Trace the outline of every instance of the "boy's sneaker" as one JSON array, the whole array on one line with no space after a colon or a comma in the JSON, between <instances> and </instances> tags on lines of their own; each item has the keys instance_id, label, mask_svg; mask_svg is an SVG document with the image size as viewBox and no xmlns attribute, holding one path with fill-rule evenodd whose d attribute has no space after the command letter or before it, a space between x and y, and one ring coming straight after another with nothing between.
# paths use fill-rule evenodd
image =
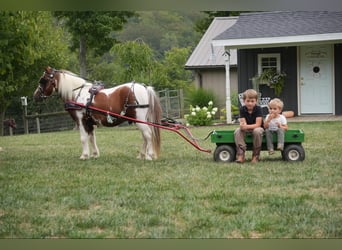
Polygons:
<instances>
[{"instance_id":1,"label":"boy's sneaker","mask_svg":"<svg viewBox=\"0 0 342 250\"><path fill-rule=\"evenodd\" d=\"M284 145L282 144L278 144L277 147L277 149L283 151L283 149Z\"/></svg>"},{"instance_id":2,"label":"boy's sneaker","mask_svg":"<svg viewBox=\"0 0 342 250\"><path fill-rule=\"evenodd\" d=\"M274 150L269 150L268 153L269 155L273 155L274 154Z\"/></svg>"},{"instance_id":3,"label":"boy's sneaker","mask_svg":"<svg viewBox=\"0 0 342 250\"><path fill-rule=\"evenodd\" d=\"M244 163L245 161L245 156L243 155L238 155L236 161L238 163Z\"/></svg>"},{"instance_id":4,"label":"boy's sneaker","mask_svg":"<svg viewBox=\"0 0 342 250\"><path fill-rule=\"evenodd\" d=\"M253 164L259 162L259 156L253 156L251 162Z\"/></svg>"}]
</instances>

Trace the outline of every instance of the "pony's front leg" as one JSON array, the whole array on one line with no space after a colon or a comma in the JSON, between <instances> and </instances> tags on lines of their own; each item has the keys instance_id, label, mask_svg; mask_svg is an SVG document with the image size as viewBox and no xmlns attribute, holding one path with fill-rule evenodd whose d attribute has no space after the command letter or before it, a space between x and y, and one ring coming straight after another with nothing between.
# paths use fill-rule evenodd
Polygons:
<instances>
[{"instance_id":1,"label":"pony's front leg","mask_svg":"<svg viewBox=\"0 0 342 250\"><path fill-rule=\"evenodd\" d=\"M142 150L139 157L138 158L149 160L152 160L154 157L154 153L152 145L152 134L150 129L149 126L148 126L144 124L140 124L140 126L139 126L141 130L144 142L142 148Z\"/></svg>"},{"instance_id":2,"label":"pony's front leg","mask_svg":"<svg viewBox=\"0 0 342 250\"><path fill-rule=\"evenodd\" d=\"M138 154L137 159L145 159L146 153L147 142L144 136L143 139L143 144L141 148L141 150Z\"/></svg>"},{"instance_id":3,"label":"pony's front leg","mask_svg":"<svg viewBox=\"0 0 342 250\"><path fill-rule=\"evenodd\" d=\"M82 145L82 155L80 157L81 160L84 160L89 158L89 151L88 138L88 134L85 130L83 126L83 125L80 124L79 131L80 129L80 137Z\"/></svg>"},{"instance_id":4,"label":"pony's front leg","mask_svg":"<svg viewBox=\"0 0 342 250\"><path fill-rule=\"evenodd\" d=\"M89 137L92 147L92 153L94 158L98 158L100 155L99 150L96 143L96 139L95 130L89 135Z\"/></svg>"}]
</instances>

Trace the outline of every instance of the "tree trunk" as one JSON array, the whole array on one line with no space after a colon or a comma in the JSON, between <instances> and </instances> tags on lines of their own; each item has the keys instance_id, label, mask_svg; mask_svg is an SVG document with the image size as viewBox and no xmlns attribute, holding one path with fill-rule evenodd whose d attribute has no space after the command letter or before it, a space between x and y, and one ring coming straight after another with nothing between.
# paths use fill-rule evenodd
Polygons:
<instances>
[{"instance_id":1,"label":"tree trunk","mask_svg":"<svg viewBox=\"0 0 342 250\"><path fill-rule=\"evenodd\" d=\"M4 136L4 124L3 126L4 122L5 114L5 109L4 111L0 110L0 136Z\"/></svg>"},{"instance_id":2,"label":"tree trunk","mask_svg":"<svg viewBox=\"0 0 342 250\"><path fill-rule=\"evenodd\" d=\"M80 39L80 53L79 57L80 65L80 76L84 78L86 78L86 70L87 72L86 66L87 68L86 61L86 40L85 36L81 36Z\"/></svg>"}]
</instances>

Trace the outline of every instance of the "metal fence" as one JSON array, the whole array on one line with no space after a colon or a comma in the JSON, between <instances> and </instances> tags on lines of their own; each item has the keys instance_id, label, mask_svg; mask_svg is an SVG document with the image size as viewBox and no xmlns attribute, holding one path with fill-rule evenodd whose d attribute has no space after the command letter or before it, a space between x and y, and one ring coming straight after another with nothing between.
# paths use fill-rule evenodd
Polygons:
<instances>
[{"instance_id":1,"label":"metal fence","mask_svg":"<svg viewBox=\"0 0 342 250\"><path fill-rule=\"evenodd\" d=\"M184 114L183 113L184 106L183 99L183 92L181 89L177 90L173 90L165 89L166 90L158 91L158 92L161 105L163 112L163 117L171 118L175 119L176 118L182 118Z\"/></svg>"}]
</instances>

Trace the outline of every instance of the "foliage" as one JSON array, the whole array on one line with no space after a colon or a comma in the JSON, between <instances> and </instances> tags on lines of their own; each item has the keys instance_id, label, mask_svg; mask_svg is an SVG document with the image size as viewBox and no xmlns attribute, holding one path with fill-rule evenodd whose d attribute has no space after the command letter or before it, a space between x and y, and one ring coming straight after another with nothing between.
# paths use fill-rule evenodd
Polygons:
<instances>
[{"instance_id":1,"label":"foliage","mask_svg":"<svg viewBox=\"0 0 342 250\"><path fill-rule=\"evenodd\" d=\"M238 106L236 106L232 104L231 107L231 115L232 119L235 119L239 117L239 110ZM221 120L225 121L226 119L227 111L226 113L226 108L224 108L220 110L221 114L220 119Z\"/></svg>"},{"instance_id":2,"label":"foliage","mask_svg":"<svg viewBox=\"0 0 342 250\"><path fill-rule=\"evenodd\" d=\"M137 39L141 39L152 48L155 53L155 55L158 60L162 60L165 52L175 48L195 47L200 38L200 34L198 32L194 32L193 26L195 21L198 20L204 16L202 13L189 11L136 11L137 15L129 19L129 20L125 25L123 30L115 33L117 38L122 41L133 41Z\"/></svg>"},{"instance_id":3,"label":"foliage","mask_svg":"<svg viewBox=\"0 0 342 250\"><path fill-rule=\"evenodd\" d=\"M52 17L49 12L35 11L19 11L15 12L7 11L1 11L0 14L0 110L0 129L2 126L2 119L7 108L13 100L19 100L20 96L32 95L32 91L37 85L37 80L46 65L53 65L57 67L68 64L68 52L62 29L58 26L54 26ZM1 128L0 134L3 133Z\"/></svg>"},{"instance_id":4,"label":"foliage","mask_svg":"<svg viewBox=\"0 0 342 250\"><path fill-rule=\"evenodd\" d=\"M264 70L260 75L255 76L255 77L251 80L256 81L260 84L265 84L271 88L273 88L276 96L280 96L281 93L283 89L286 75L284 72L280 73L275 70L275 69L272 68Z\"/></svg>"},{"instance_id":5,"label":"foliage","mask_svg":"<svg viewBox=\"0 0 342 250\"><path fill-rule=\"evenodd\" d=\"M231 113L232 119L235 119L239 114L239 104L238 93L236 91L232 91L234 92L231 92ZM224 108L220 110L220 120L226 121L226 108Z\"/></svg>"},{"instance_id":6,"label":"foliage","mask_svg":"<svg viewBox=\"0 0 342 250\"><path fill-rule=\"evenodd\" d=\"M237 16L239 16L241 12L237 11L202 11L207 15L206 17L199 20L195 23L195 30L200 33L203 34L205 33L209 26L212 22L215 17Z\"/></svg>"},{"instance_id":7,"label":"foliage","mask_svg":"<svg viewBox=\"0 0 342 250\"><path fill-rule=\"evenodd\" d=\"M239 106L239 101L238 92L236 91L232 91L230 97L231 101L231 105L233 105L237 107Z\"/></svg>"},{"instance_id":8,"label":"foliage","mask_svg":"<svg viewBox=\"0 0 342 250\"><path fill-rule=\"evenodd\" d=\"M207 106L203 106L202 108L196 105L194 108L191 104L190 107L190 114L187 114L183 117L187 120L187 125L202 126L207 126L212 124L214 118L217 111L217 107L213 107L213 102L209 100L208 104L208 108Z\"/></svg>"},{"instance_id":9,"label":"foliage","mask_svg":"<svg viewBox=\"0 0 342 250\"><path fill-rule=\"evenodd\" d=\"M109 50L116 41L111 35L113 31L122 29L123 25L129 17L133 16L135 12L125 11L100 11L102 12L94 11L55 11L54 14L58 19L62 20L62 23L72 35L71 49L76 51L79 47L80 63L80 73L82 77L86 77L87 72L86 67L87 63L86 62L87 48L92 48L97 55L101 55Z\"/></svg>"},{"instance_id":10,"label":"foliage","mask_svg":"<svg viewBox=\"0 0 342 250\"><path fill-rule=\"evenodd\" d=\"M98 55L102 55L103 53L108 51L116 40L115 38L111 37L111 32L122 29L128 18L133 16L135 12L127 11L59 11L55 11L54 14L58 19L62 20L62 24L67 27L68 31L72 34L72 41L71 48L74 50L78 49L80 45L80 37L84 37L86 40L88 48L94 48L94 50Z\"/></svg>"},{"instance_id":11,"label":"foliage","mask_svg":"<svg viewBox=\"0 0 342 250\"><path fill-rule=\"evenodd\" d=\"M156 67L153 71L152 81L154 86L158 90L167 88L172 89L188 89L190 84L192 80L191 72L189 70L185 70L184 66L188 57L190 53L190 48L173 48L166 52L163 60L159 63L154 66Z\"/></svg>"},{"instance_id":12,"label":"foliage","mask_svg":"<svg viewBox=\"0 0 342 250\"><path fill-rule=\"evenodd\" d=\"M235 163L221 164L213 161L212 155L198 151L175 134L169 131L162 130L163 143L160 160L152 162L139 160L135 158L140 146L141 138L135 127L101 128L96 133L101 153L100 158L81 161L77 158L81 152L81 145L78 131L72 131L14 136L1 140L0 197L0 238L125 238L152 238L156 239L175 238L223 238L260 238L264 239L305 238L318 238L322 239L342 237L341 204L341 184L342 140L338 140L342 125L341 121L333 122L310 122L296 123L289 121L289 126L294 129L303 129L306 134L304 145L307 157L304 162L290 163L282 161L280 153L269 157L266 151L262 151L262 162L253 165L248 162L242 166ZM212 130L234 130L238 125L221 126L192 128L191 131L196 138L203 138ZM216 145L207 140L199 142L202 147L214 150ZM246 155L249 161L252 152L248 151Z\"/></svg>"},{"instance_id":13,"label":"foliage","mask_svg":"<svg viewBox=\"0 0 342 250\"><path fill-rule=\"evenodd\" d=\"M153 52L151 48L141 40L134 41L129 41L122 43L116 44L112 47L111 52L117 59L119 64L123 69L121 79L125 82L135 80L139 82L151 82L150 78L152 69L154 64Z\"/></svg>"},{"instance_id":14,"label":"foliage","mask_svg":"<svg viewBox=\"0 0 342 250\"><path fill-rule=\"evenodd\" d=\"M129 41L116 44L112 47L111 51L101 58L96 59L92 58L91 63L90 77L93 79L97 79L107 81L109 87L113 83L120 83L134 80L152 85L157 90L161 90L166 88L171 89L188 89L191 81L191 72L184 69L184 65L190 52L190 48L174 48L166 52L164 58L157 60L154 52L149 45L141 40L140 39L133 41Z\"/></svg>"},{"instance_id":15,"label":"foliage","mask_svg":"<svg viewBox=\"0 0 342 250\"><path fill-rule=\"evenodd\" d=\"M124 76L122 72L125 70L118 64L114 62L110 62L102 60L102 58L96 57L89 59L90 64L88 68L88 71L89 79L92 79L100 81L104 83L106 87L112 87L119 84L124 82Z\"/></svg>"},{"instance_id":16,"label":"foliage","mask_svg":"<svg viewBox=\"0 0 342 250\"><path fill-rule=\"evenodd\" d=\"M214 92L211 90L207 90L202 88L198 88L198 89L191 90L188 94L187 92L187 101L194 106L198 106L202 107L205 106L211 101L215 103L216 103L216 98Z\"/></svg>"}]
</instances>

